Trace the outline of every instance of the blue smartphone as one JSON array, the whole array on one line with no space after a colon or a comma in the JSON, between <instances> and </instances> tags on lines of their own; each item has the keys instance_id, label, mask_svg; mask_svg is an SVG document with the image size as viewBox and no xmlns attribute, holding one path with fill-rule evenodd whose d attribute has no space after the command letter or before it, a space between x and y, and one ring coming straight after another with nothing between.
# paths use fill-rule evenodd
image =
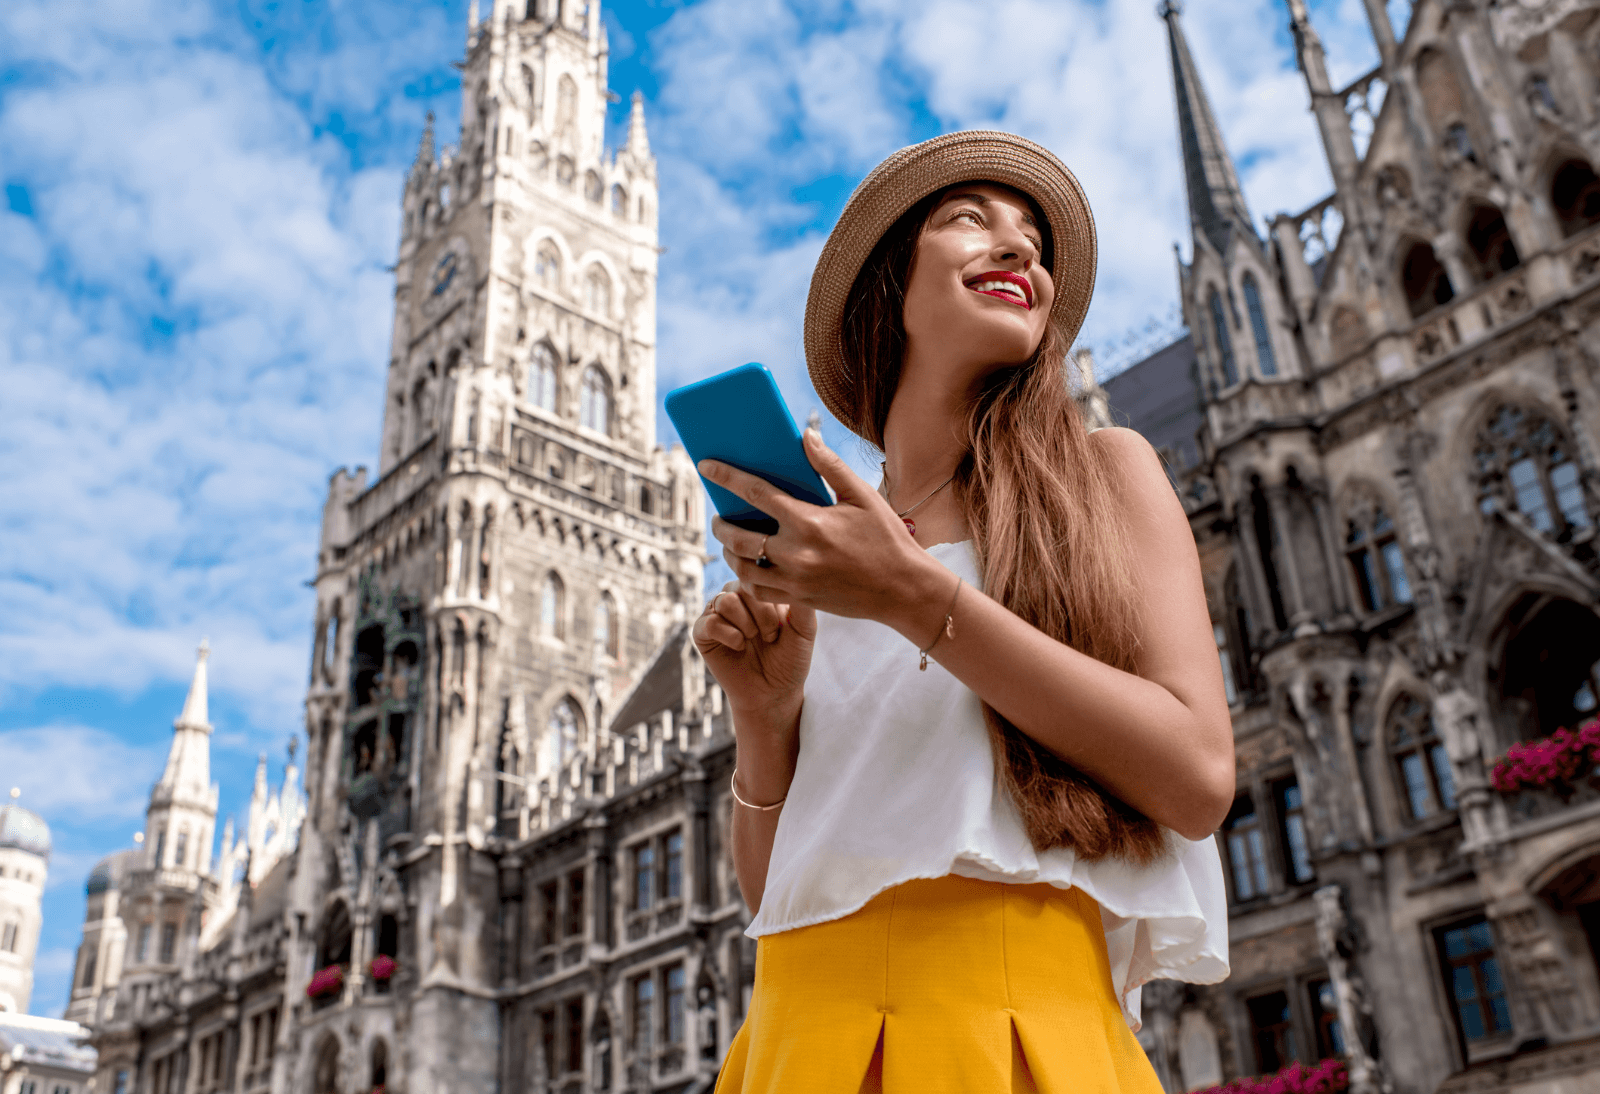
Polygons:
<instances>
[{"instance_id":1,"label":"blue smartphone","mask_svg":"<svg viewBox=\"0 0 1600 1094\"><path fill-rule=\"evenodd\" d=\"M834 503L827 486L807 460L799 431L769 370L755 362L670 391L665 397L665 408L691 458L698 464L703 459L715 459L762 478L800 500L823 507ZM779 529L777 520L701 476L717 512L730 523L769 535Z\"/></svg>"}]
</instances>

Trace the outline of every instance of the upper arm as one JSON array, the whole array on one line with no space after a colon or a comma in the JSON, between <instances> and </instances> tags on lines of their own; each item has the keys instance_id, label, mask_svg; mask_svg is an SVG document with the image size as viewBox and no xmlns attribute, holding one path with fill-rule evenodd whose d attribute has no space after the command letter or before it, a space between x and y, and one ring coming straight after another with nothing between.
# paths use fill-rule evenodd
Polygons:
<instances>
[{"instance_id":1,"label":"upper arm","mask_svg":"<svg viewBox=\"0 0 1600 1094\"><path fill-rule=\"evenodd\" d=\"M1201 745L1209 750L1225 748L1231 758L1231 725L1212 625L1206 601L1197 548L1188 519L1154 449L1140 434L1125 428L1106 428L1093 433L1089 441L1107 455L1118 504L1125 517L1134 589L1138 642L1136 674L1162 686L1189 709L1206 739Z\"/></svg>"}]
</instances>

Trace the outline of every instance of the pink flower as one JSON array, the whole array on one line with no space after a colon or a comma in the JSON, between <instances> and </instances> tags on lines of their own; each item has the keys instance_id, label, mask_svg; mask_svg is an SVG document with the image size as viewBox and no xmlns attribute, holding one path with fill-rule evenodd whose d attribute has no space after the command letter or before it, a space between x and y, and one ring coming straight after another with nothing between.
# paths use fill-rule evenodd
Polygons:
<instances>
[{"instance_id":1,"label":"pink flower","mask_svg":"<svg viewBox=\"0 0 1600 1094\"><path fill-rule=\"evenodd\" d=\"M393 977L398 965L392 957L380 954L371 961L369 968L372 978L377 981L385 981Z\"/></svg>"},{"instance_id":2,"label":"pink flower","mask_svg":"<svg viewBox=\"0 0 1600 1094\"><path fill-rule=\"evenodd\" d=\"M343 988L344 968L339 965L331 965L315 972L306 988L306 995L311 998L316 998L337 993Z\"/></svg>"}]
</instances>

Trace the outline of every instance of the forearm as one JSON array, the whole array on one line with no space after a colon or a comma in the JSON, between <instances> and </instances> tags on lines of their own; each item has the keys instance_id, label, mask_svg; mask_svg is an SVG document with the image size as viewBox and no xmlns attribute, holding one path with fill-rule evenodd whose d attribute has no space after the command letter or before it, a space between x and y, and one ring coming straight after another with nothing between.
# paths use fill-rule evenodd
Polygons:
<instances>
[{"instance_id":1,"label":"forearm","mask_svg":"<svg viewBox=\"0 0 1600 1094\"><path fill-rule=\"evenodd\" d=\"M1153 820L1191 838L1202 838L1214 829L1232 794L1232 736L1226 705L1199 687L1184 695L1136 674L1116 669L1047 636L975 588L963 586L954 611L954 638L943 634L928 654L1015 726ZM898 618L885 620L917 648L925 648L941 627L957 578L935 562L912 577Z\"/></svg>"},{"instance_id":2,"label":"forearm","mask_svg":"<svg viewBox=\"0 0 1600 1094\"><path fill-rule=\"evenodd\" d=\"M786 799L798 757L798 727L800 707L799 700L784 707L761 712L732 713L737 741L737 791L740 797L758 807ZM752 915L760 909L778 820L783 810L751 808L734 802L731 807L730 844L734 867L742 895Z\"/></svg>"}]
</instances>

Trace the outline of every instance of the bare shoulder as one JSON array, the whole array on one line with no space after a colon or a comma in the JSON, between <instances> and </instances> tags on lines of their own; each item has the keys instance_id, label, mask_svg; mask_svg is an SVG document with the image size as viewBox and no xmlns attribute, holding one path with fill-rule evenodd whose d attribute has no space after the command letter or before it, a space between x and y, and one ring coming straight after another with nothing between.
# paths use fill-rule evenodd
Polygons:
<instances>
[{"instance_id":1,"label":"bare shoulder","mask_svg":"<svg viewBox=\"0 0 1600 1094\"><path fill-rule=\"evenodd\" d=\"M1090 443L1106 455L1116 475L1118 490L1141 496L1172 494L1172 488L1159 456L1144 436L1134 430L1122 427L1106 427L1090 434Z\"/></svg>"}]
</instances>

